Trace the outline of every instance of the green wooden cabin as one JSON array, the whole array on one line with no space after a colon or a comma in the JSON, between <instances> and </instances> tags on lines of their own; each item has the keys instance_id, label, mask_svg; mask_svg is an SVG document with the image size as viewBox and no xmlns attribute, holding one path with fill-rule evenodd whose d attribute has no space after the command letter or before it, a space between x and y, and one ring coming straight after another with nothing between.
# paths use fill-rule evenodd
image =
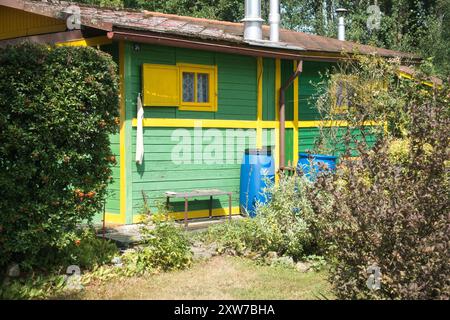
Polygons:
<instances>
[{"instance_id":1,"label":"green wooden cabin","mask_svg":"<svg viewBox=\"0 0 450 320\"><path fill-rule=\"evenodd\" d=\"M407 54L283 29L280 33L280 43L273 45L266 41L249 43L244 40L242 24L146 12L111 10L80 5L81 29L68 30L66 5L34 1L9 0L0 4L0 46L25 40L61 45L75 45L94 46L111 54L119 67L121 84L120 133L111 137L111 147L116 156L117 164L113 169L113 182L106 205L106 222L114 224L129 224L138 222L142 218L144 194L153 211L156 203L164 200L164 192L216 188L233 192L233 214L239 214L239 187L240 165L244 149L266 146L273 147L276 165L279 169L279 143L280 125L278 114L280 88L295 71L298 61L303 61L303 70L286 92L285 164L297 162L298 153L313 149L321 120L312 100L321 75L343 58L342 51L351 52L356 49L362 53L374 52L383 56L398 56L406 58ZM140 93L144 111L143 128L144 157L141 165L136 162L137 116L137 100ZM209 199L190 200L190 218L208 216ZM228 197L219 197L213 201L213 215L227 214ZM172 203L175 218L182 218L183 201ZM263 26L263 37L267 40L269 29ZM96 221L103 219L100 213Z\"/></svg>"}]
</instances>

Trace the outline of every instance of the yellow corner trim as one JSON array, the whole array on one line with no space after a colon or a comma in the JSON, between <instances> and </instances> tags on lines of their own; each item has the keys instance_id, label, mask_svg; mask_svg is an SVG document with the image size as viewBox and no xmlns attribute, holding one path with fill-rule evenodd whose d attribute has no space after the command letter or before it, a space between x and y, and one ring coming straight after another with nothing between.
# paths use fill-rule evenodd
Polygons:
<instances>
[{"instance_id":1,"label":"yellow corner trim","mask_svg":"<svg viewBox=\"0 0 450 320\"><path fill-rule=\"evenodd\" d=\"M124 224L125 222L123 218L124 215L120 214L116 214L107 212L105 214L105 223L118 224Z\"/></svg>"},{"instance_id":2,"label":"yellow corner trim","mask_svg":"<svg viewBox=\"0 0 450 320\"><path fill-rule=\"evenodd\" d=\"M120 212L119 223L125 224L126 220L126 164L126 148L125 144L126 140L125 119L125 46L124 41L119 41L119 69L120 91L120 155Z\"/></svg>"},{"instance_id":3,"label":"yellow corner trim","mask_svg":"<svg viewBox=\"0 0 450 320\"><path fill-rule=\"evenodd\" d=\"M281 61L278 57L275 61L275 120L277 120L278 122L279 116L278 112L279 106L279 97L281 86Z\"/></svg>"},{"instance_id":4,"label":"yellow corner trim","mask_svg":"<svg viewBox=\"0 0 450 320\"><path fill-rule=\"evenodd\" d=\"M299 135L298 125L299 109L299 95L298 93L299 89L298 85L301 74L299 76L295 78L293 85L293 114L294 112L293 119L294 128L293 133L293 162L295 165L298 161L298 157ZM294 71L296 71L298 62L294 60L293 67Z\"/></svg>"}]
</instances>

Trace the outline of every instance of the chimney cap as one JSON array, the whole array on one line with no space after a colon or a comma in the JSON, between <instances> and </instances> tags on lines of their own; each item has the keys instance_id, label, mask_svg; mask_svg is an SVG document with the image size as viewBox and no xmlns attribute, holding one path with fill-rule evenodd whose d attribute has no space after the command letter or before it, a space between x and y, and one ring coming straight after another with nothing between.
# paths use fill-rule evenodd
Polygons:
<instances>
[{"instance_id":1,"label":"chimney cap","mask_svg":"<svg viewBox=\"0 0 450 320\"><path fill-rule=\"evenodd\" d=\"M344 14L348 12L348 10L344 8L338 8L334 11L337 13L341 13Z\"/></svg>"}]
</instances>

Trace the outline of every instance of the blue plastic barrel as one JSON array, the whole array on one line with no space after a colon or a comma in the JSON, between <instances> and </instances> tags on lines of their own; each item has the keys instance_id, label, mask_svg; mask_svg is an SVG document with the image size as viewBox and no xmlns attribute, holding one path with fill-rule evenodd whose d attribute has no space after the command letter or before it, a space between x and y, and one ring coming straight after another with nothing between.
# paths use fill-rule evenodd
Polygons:
<instances>
[{"instance_id":1,"label":"blue plastic barrel","mask_svg":"<svg viewBox=\"0 0 450 320\"><path fill-rule=\"evenodd\" d=\"M307 178L314 179L319 174L325 172L335 171L336 167L336 162L337 158L336 156L317 154L299 153L299 158L297 166L297 171L303 173Z\"/></svg>"},{"instance_id":2,"label":"blue plastic barrel","mask_svg":"<svg viewBox=\"0 0 450 320\"><path fill-rule=\"evenodd\" d=\"M263 189L275 181L275 171L274 160L270 147L260 149L246 149L244 153L243 160L241 165L240 182L240 205L241 211L247 213L250 217L254 217L256 213L255 211L257 202L265 203L269 198L264 194Z\"/></svg>"}]
</instances>

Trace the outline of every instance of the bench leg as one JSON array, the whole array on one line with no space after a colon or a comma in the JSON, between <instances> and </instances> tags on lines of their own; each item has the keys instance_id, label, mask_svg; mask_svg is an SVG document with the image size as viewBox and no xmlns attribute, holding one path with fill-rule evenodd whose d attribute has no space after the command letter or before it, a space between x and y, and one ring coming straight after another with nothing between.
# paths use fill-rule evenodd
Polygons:
<instances>
[{"instance_id":1,"label":"bench leg","mask_svg":"<svg viewBox=\"0 0 450 320\"><path fill-rule=\"evenodd\" d=\"M185 199L185 203L184 208L185 209L184 214L184 225L187 230L188 224L188 198L183 198Z\"/></svg>"},{"instance_id":2,"label":"bench leg","mask_svg":"<svg viewBox=\"0 0 450 320\"><path fill-rule=\"evenodd\" d=\"M166 199L166 221L168 221L169 211L170 198L168 196Z\"/></svg>"},{"instance_id":3,"label":"bench leg","mask_svg":"<svg viewBox=\"0 0 450 320\"><path fill-rule=\"evenodd\" d=\"M213 218L212 217L212 213L213 201L213 196L210 196L209 207L209 219Z\"/></svg>"},{"instance_id":4,"label":"bench leg","mask_svg":"<svg viewBox=\"0 0 450 320\"><path fill-rule=\"evenodd\" d=\"M232 202L231 193L229 196L229 219L231 222L232 212Z\"/></svg>"}]
</instances>

